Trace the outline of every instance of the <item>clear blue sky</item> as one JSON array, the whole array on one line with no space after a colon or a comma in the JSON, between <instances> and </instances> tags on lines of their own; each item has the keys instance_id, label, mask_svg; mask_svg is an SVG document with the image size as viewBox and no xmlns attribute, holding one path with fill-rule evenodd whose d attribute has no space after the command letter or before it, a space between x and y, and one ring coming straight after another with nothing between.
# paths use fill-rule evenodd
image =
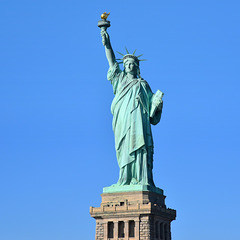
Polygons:
<instances>
[{"instance_id":1,"label":"clear blue sky","mask_svg":"<svg viewBox=\"0 0 240 240\"><path fill-rule=\"evenodd\" d=\"M114 147L114 138L111 125L112 118L110 110L111 101L114 97L110 83L105 79L108 68L97 22L102 12L110 11L111 26L109 32L114 50L123 52L126 45L131 52L136 49L139 54L143 53L147 61L141 63L142 77L146 79L154 92L158 89L164 92L164 107L161 123L153 127L155 147L154 164L154 178L156 185L165 190L167 207L177 209L177 220L172 223L172 240L233 239L240 239L239 223L240 203L239 183L240 133L239 93L240 81L240 33L239 29L240 15L240 2L236 0L203 0L199 1L185 0L160 1L126 0L121 1L105 0L86 1L72 0L38 0L32 1L0 0L0 164L0 240L93 240L95 233L95 220L89 216L89 206L100 206L102 188L117 182L118 170Z\"/></svg>"}]
</instances>

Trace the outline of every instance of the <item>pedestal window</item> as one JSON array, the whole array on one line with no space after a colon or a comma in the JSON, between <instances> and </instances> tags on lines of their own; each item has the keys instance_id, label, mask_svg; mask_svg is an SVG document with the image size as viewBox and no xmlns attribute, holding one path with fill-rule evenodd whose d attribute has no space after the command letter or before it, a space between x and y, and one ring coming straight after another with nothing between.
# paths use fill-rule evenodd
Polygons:
<instances>
[{"instance_id":1,"label":"pedestal window","mask_svg":"<svg viewBox=\"0 0 240 240\"><path fill-rule=\"evenodd\" d=\"M164 226L164 234L165 238L163 239L168 240L168 224L165 223Z\"/></svg>"},{"instance_id":2,"label":"pedestal window","mask_svg":"<svg viewBox=\"0 0 240 240\"><path fill-rule=\"evenodd\" d=\"M112 222L108 222L108 231L107 235L108 233L108 238L113 238L114 234L113 232L114 230L114 223Z\"/></svg>"},{"instance_id":3,"label":"pedestal window","mask_svg":"<svg viewBox=\"0 0 240 240\"><path fill-rule=\"evenodd\" d=\"M122 221L118 222L118 238L124 238L124 223L125 222Z\"/></svg>"},{"instance_id":4,"label":"pedestal window","mask_svg":"<svg viewBox=\"0 0 240 240\"><path fill-rule=\"evenodd\" d=\"M164 227L163 223L160 223L160 239L163 240L164 232Z\"/></svg>"},{"instance_id":5,"label":"pedestal window","mask_svg":"<svg viewBox=\"0 0 240 240\"><path fill-rule=\"evenodd\" d=\"M131 220L129 222L129 237L135 237L135 222Z\"/></svg>"},{"instance_id":6,"label":"pedestal window","mask_svg":"<svg viewBox=\"0 0 240 240\"><path fill-rule=\"evenodd\" d=\"M155 238L158 239L159 239L159 222L157 222L159 221L155 222Z\"/></svg>"}]
</instances>

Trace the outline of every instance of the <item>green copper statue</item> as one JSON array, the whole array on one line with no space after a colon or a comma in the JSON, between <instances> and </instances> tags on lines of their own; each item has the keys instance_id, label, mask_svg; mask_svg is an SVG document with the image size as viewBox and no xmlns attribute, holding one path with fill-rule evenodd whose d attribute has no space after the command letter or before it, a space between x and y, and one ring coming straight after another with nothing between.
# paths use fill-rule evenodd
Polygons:
<instances>
[{"instance_id":1,"label":"green copper statue","mask_svg":"<svg viewBox=\"0 0 240 240\"><path fill-rule=\"evenodd\" d=\"M120 68L119 64L116 60L114 52L111 46L110 39L106 29L110 26L110 22L103 18L98 24L101 29L102 42L105 47L106 56L109 64L109 70L107 76L108 80L111 82L115 96L111 106L111 111L113 115L113 120L112 124L115 137L115 146L118 163L120 170L118 183L114 185L110 188L125 186L127 185L132 186L140 185L141 186L148 186L155 188L152 174L153 162L153 141L151 129L151 124L155 125L160 122L163 104L162 98L164 94L158 90L155 95L148 84L140 75L139 60L135 53L131 54L127 51L126 55L120 54L123 56L122 60L124 68L123 72Z\"/></svg>"}]
</instances>

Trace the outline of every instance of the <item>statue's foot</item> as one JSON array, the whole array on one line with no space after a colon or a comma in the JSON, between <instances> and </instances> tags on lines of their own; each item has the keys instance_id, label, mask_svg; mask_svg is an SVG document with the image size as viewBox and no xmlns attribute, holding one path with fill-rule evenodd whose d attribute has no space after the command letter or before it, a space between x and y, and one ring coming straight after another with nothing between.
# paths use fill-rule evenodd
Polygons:
<instances>
[{"instance_id":1,"label":"statue's foot","mask_svg":"<svg viewBox=\"0 0 240 240\"><path fill-rule=\"evenodd\" d=\"M133 178L130 183L130 185L136 185L141 184L134 178Z\"/></svg>"}]
</instances>

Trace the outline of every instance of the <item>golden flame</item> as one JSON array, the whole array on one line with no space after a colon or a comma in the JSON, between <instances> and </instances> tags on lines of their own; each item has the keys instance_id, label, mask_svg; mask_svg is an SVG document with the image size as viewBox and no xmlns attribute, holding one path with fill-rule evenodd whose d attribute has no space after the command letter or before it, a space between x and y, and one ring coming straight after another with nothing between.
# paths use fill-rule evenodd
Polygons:
<instances>
[{"instance_id":1,"label":"golden flame","mask_svg":"<svg viewBox=\"0 0 240 240\"><path fill-rule=\"evenodd\" d=\"M108 17L110 13L111 12L107 13L105 11L102 15L101 13L101 19L105 19L105 21Z\"/></svg>"}]
</instances>

